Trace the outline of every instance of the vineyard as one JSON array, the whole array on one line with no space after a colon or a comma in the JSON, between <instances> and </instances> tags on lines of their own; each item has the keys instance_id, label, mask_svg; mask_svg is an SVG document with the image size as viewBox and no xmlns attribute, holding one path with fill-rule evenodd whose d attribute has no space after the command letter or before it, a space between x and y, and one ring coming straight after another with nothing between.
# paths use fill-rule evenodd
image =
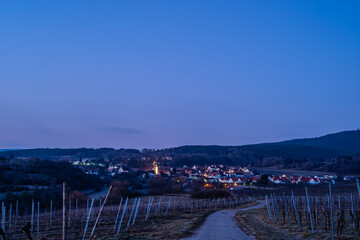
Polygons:
<instances>
[{"instance_id":1,"label":"vineyard","mask_svg":"<svg viewBox=\"0 0 360 240\"><path fill-rule=\"evenodd\" d=\"M247 203L253 202L253 198L242 196L235 196L227 198L209 199L192 199L188 197L178 196L158 196L154 197L146 196L148 197L128 198L121 198L120 202L116 205L107 205L105 199L78 201L78 199L72 202L68 200L62 209L55 209L55 201L48 202L46 208L38 202L31 201L31 209L19 209L18 202L12 203L2 203L1 233L4 239L96 239L107 236L120 236L123 234L145 231L147 227L153 222L177 219L180 214L195 214L198 212L229 208L234 208Z\"/></svg>"},{"instance_id":2,"label":"vineyard","mask_svg":"<svg viewBox=\"0 0 360 240\"><path fill-rule=\"evenodd\" d=\"M247 192L240 194L233 194L229 197L219 198L193 199L184 195L162 196L148 196L133 198L124 197L116 204L112 201L107 201L111 193L111 186L106 197L98 199L67 199L66 188L65 186L63 199L53 200L48 203L43 203L32 201L27 207L19 206L18 201L6 203L2 201L0 235L5 239L100 239L105 238L114 239L129 235L133 236L141 233L145 236L156 227L161 233L168 230L160 228L162 223L173 223L174 232L181 218L193 218L196 214L209 213L220 209L235 208L255 201L254 195ZM262 215L270 222L276 226L294 228L307 232L312 236L323 239L328 237L340 239L356 238L360 237L360 186L357 182L358 191L338 188L335 192L330 184L327 188L312 188L296 189L295 193L291 191L281 192L277 190L269 193L269 189L257 192L256 198L265 199L266 207ZM266 197L261 196L262 191Z\"/></svg>"},{"instance_id":3,"label":"vineyard","mask_svg":"<svg viewBox=\"0 0 360 240\"><path fill-rule=\"evenodd\" d=\"M359 198L360 194L359 182L357 182L358 192L346 192L333 194L332 189L332 183L329 184L329 188L327 193L309 192L306 186L302 196L295 196L293 192L290 194L281 193L283 194L275 193L269 194L265 196L267 216L273 223L279 226L295 226L300 230L306 230L317 236L325 236L329 235L332 239L347 236L351 236L351 238L360 238L360 202Z\"/></svg>"}]
</instances>

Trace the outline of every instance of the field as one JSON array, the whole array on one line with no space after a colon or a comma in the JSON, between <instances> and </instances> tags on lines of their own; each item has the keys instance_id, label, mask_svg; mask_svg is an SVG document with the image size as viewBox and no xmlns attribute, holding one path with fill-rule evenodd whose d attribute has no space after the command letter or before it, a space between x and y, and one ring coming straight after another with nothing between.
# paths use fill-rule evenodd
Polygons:
<instances>
[{"instance_id":1,"label":"field","mask_svg":"<svg viewBox=\"0 0 360 240\"><path fill-rule=\"evenodd\" d=\"M331 185L307 186L303 185L269 189L261 188L244 189L231 192L230 197L218 198L194 199L187 195L147 196L135 198L122 198L116 201L110 197L108 202L103 199L66 199L65 209L61 208L62 198L45 203L32 201L27 206L18 206L18 202L3 202L1 212L1 228L4 232L6 239L36 239L60 239L64 228L68 239L98 239L164 239L177 239L191 234L192 230L201 224L208 215L215 211L228 208L237 208L253 202L257 199L266 203L264 208L239 213L236 218L240 226L250 235L257 239L332 239L332 235L337 239L355 239L360 237L360 205L359 192L357 186L351 185Z\"/></svg>"}]
</instances>

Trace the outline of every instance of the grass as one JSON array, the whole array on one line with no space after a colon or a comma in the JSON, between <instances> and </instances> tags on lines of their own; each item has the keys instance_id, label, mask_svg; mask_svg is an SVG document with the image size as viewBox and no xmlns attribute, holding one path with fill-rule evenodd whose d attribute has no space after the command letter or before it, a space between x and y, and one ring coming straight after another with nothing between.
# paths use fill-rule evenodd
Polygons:
<instances>
[{"instance_id":1,"label":"grass","mask_svg":"<svg viewBox=\"0 0 360 240\"><path fill-rule=\"evenodd\" d=\"M201 226L208 216L213 213L217 211L214 210L209 210L202 212L198 217L194 219L194 220L190 225L188 229L180 234L179 237L179 238L183 238L188 237L194 234L194 231Z\"/></svg>"},{"instance_id":2,"label":"grass","mask_svg":"<svg viewBox=\"0 0 360 240\"><path fill-rule=\"evenodd\" d=\"M120 239L133 240L144 239L148 240L163 239L171 240L172 239L178 239L188 237L192 235L196 229L200 227L209 215L219 210L224 210L222 209L209 209L198 212L169 212L167 216L151 216L147 222L140 224L136 224L136 228L131 229L131 232L123 233L119 235ZM98 239L105 240L112 240L119 239L114 236L107 236ZM238 208L243 208L251 206L257 203L251 203L239 206ZM144 216L140 216L141 219Z\"/></svg>"},{"instance_id":3,"label":"grass","mask_svg":"<svg viewBox=\"0 0 360 240\"><path fill-rule=\"evenodd\" d=\"M177 212L173 213L168 213L167 217L163 216L154 216L150 217L148 221L140 226L139 224L129 232L120 234L120 239L126 239L130 240L145 239L153 240L158 239L177 239L191 235L193 230L194 230L204 222L207 216L214 212L214 210L205 210L205 211L190 213L181 213ZM119 239L115 236L107 236L99 239L106 240L110 240Z\"/></svg>"}]
</instances>

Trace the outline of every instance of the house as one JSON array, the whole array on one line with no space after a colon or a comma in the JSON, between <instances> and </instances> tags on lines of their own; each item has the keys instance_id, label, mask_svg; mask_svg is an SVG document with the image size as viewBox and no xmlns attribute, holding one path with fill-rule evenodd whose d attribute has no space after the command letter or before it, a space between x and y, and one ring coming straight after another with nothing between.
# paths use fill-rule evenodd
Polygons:
<instances>
[{"instance_id":1,"label":"house","mask_svg":"<svg viewBox=\"0 0 360 240\"><path fill-rule=\"evenodd\" d=\"M235 173L235 177L243 177L244 176L244 172L242 171L238 171L236 172Z\"/></svg>"},{"instance_id":2,"label":"house","mask_svg":"<svg viewBox=\"0 0 360 240\"><path fill-rule=\"evenodd\" d=\"M255 176L251 177L251 182L255 183L259 181L260 179L260 177L258 176Z\"/></svg>"},{"instance_id":3,"label":"house","mask_svg":"<svg viewBox=\"0 0 360 240\"><path fill-rule=\"evenodd\" d=\"M239 176L238 183L242 183L247 181L248 180L244 177L240 177Z\"/></svg>"},{"instance_id":4,"label":"house","mask_svg":"<svg viewBox=\"0 0 360 240\"><path fill-rule=\"evenodd\" d=\"M291 176L289 179L292 184L296 184L300 182L299 181L300 176Z\"/></svg>"},{"instance_id":5,"label":"house","mask_svg":"<svg viewBox=\"0 0 360 240\"><path fill-rule=\"evenodd\" d=\"M281 182L281 181L279 177L277 176L269 177L271 176L268 177L269 181L270 181L276 184L282 183Z\"/></svg>"},{"instance_id":6,"label":"house","mask_svg":"<svg viewBox=\"0 0 360 240\"><path fill-rule=\"evenodd\" d=\"M219 180L221 176L218 172L210 172L208 175L207 173L208 177L209 178L215 179Z\"/></svg>"},{"instance_id":7,"label":"house","mask_svg":"<svg viewBox=\"0 0 360 240\"><path fill-rule=\"evenodd\" d=\"M120 167L118 171L119 174L120 172L120 174L124 172L124 173L128 173L130 171L128 170L123 169L123 167Z\"/></svg>"},{"instance_id":8,"label":"house","mask_svg":"<svg viewBox=\"0 0 360 240\"><path fill-rule=\"evenodd\" d=\"M319 184L320 182L321 181L317 178L311 178L311 181L310 179L309 184Z\"/></svg>"},{"instance_id":9,"label":"house","mask_svg":"<svg viewBox=\"0 0 360 240\"><path fill-rule=\"evenodd\" d=\"M98 175L98 172L97 171L93 171L91 170L87 173L93 175Z\"/></svg>"},{"instance_id":10,"label":"house","mask_svg":"<svg viewBox=\"0 0 360 240\"><path fill-rule=\"evenodd\" d=\"M230 179L232 178L224 177L226 178L221 178L220 177L219 182L224 183L232 183L234 182Z\"/></svg>"},{"instance_id":11,"label":"house","mask_svg":"<svg viewBox=\"0 0 360 240\"><path fill-rule=\"evenodd\" d=\"M290 179L287 177L283 175L280 179L280 182L283 183L290 183Z\"/></svg>"}]
</instances>

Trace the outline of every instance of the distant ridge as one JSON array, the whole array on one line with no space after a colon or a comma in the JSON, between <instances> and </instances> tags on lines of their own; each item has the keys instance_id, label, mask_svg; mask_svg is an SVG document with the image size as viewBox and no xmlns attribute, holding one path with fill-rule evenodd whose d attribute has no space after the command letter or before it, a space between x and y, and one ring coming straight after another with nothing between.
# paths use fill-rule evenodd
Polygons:
<instances>
[{"instance_id":1,"label":"distant ridge","mask_svg":"<svg viewBox=\"0 0 360 240\"><path fill-rule=\"evenodd\" d=\"M17 151L22 149L0 149L0 152L11 151Z\"/></svg>"},{"instance_id":2,"label":"distant ridge","mask_svg":"<svg viewBox=\"0 0 360 240\"><path fill-rule=\"evenodd\" d=\"M11 151L5 151L0 153L0 156L8 157L12 156L17 157L48 159L69 158L69 157L74 158L74 157L79 158L91 158L112 157L116 157L123 156L130 157L136 155L140 155L140 151L136 149L118 149L118 150L111 148L100 148L96 149L92 148L73 148L68 149L54 148L36 148L34 149L30 149Z\"/></svg>"},{"instance_id":3,"label":"distant ridge","mask_svg":"<svg viewBox=\"0 0 360 240\"><path fill-rule=\"evenodd\" d=\"M341 152L351 155L356 154L360 154L360 130L356 130L354 131L345 131L337 133L327 135L315 138L310 138L290 140L281 142L279 143L283 144L290 144L316 147L326 149L330 149Z\"/></svg>"},{"instance_id":4,"label":"distant ridge","mask_svg":"<svg viewBox=\"0 0 360 240\"><path fill-rule=\"evenodd\" d=\"M21 150L1 150L0 156L9 157L9 156L20 157L26 157L55 159L68 157L83 158L97 158L101 157L108 158L124 157L126 158L137 157L145 155L162 156L168 155L173 157L186 156L200 156L204 158L213 158L210 160L223 161L220 159L235 159L239 162L249 162L253 158L260 159L264 157L281 157L319 159L327 159L339 156L354 155L360 155L360 130L345 131L314 138L297 139L273 143L254 144L239 146L197 145L189 145L152 151L140 151L136 149L124 149L102 148L97 149L89 148L63 149L57 148L53 149L45 148Z\"/></svg>"},{"instance_id":5,"label":"distant ridge","mask_svg":"<svg viewBox=\"0 0 360 240\"><path fill-rule=\"evenodd\" d=\"M287 157L291 157L300 158L304 157L311 158L328 158L347 155L360 155L360 130L355 130L353 131L346 131L325 135L320 137L312 138L297 139L273 143L269 143L257 144L241 146L241 148L269 155Z\"/></svg>"}]
</instances>

